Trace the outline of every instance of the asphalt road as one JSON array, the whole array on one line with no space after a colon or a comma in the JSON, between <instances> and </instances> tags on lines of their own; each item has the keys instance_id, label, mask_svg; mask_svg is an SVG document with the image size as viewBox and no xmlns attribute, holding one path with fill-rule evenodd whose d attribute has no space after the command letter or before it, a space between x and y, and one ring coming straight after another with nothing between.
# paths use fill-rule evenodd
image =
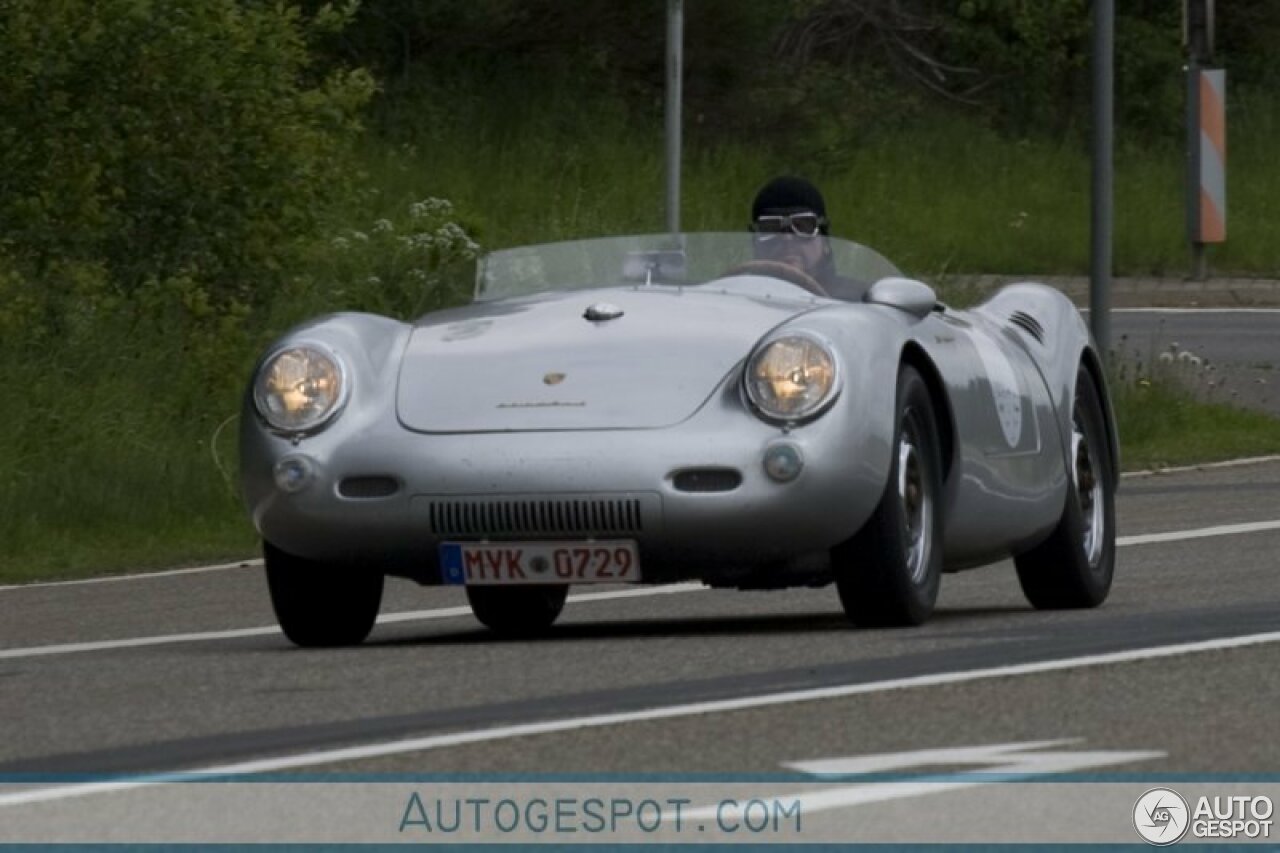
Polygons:
<instances>
[{"instance_id":1,"label":"asphalt road","mask_svg":"<svg viewBox=\"0 0 1280 853\"><path fill-rule=\"evenodd\" d=\"M176 770L412 737L979 669L1280 631L1280 528L1152 542L1122 540L1115 587L1107 605L1094 611L1038 613L1025 606L1009 563L945 577L938 612L928 626L912 630L851 630L843 621L833 589L748 594L686 587L587 590L629 597L571 603L551 637L536 643L493 640L464 612L458 591L390 585L383 610L404 620L380 624L365 647L330 651L298 651L274 631L260 568L0 589L0 713L9 735L0 741L0 772L96 772ZM1231 651L978 680L646 722L472 743L343 764L348 769L465 771L757 771L828 753L1077 736L1108 746L1165 751L1159 768L1180 771L1259 771L1280 769L1280 743L1245 735L1278 727L1280 690L1274 677L1280 647L1268 643ZM1121 537L1180 532L1280 519L1280 463L1126 479L1119 500ZM1212 737L1202 715L1213 707Z\"/></svg>"}]
</instances>

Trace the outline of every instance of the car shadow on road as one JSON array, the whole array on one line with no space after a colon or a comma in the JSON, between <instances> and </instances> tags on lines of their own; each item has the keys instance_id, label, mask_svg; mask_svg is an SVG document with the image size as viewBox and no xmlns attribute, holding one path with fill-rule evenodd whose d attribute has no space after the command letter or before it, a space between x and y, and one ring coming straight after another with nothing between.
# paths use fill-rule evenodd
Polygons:
<instances>
[{"instance_id":1,"label":"car shadow on road","mask_svg":"<svg viewBox=\"0 0 1280 853\"><path fill-rule=\"evenodd\" d=\"M891 634L897 639L935 639L941 633L953 635L947 628L993 617L1004 617L1034 613L1024 606L950 608L937 610L926 625L915 628L859 628L852 625L842 613L829 611L780 614L684 617L665 619L640 619L561 623L534 637L511 637L501 635L479 626L447 633L368 640L365 645L383 647L410 646L459 646L501 643L548 643L684 637L688 638L778 636L812 636L820 634L836 634L844 636Z\"/></svg>"}]
</instances>

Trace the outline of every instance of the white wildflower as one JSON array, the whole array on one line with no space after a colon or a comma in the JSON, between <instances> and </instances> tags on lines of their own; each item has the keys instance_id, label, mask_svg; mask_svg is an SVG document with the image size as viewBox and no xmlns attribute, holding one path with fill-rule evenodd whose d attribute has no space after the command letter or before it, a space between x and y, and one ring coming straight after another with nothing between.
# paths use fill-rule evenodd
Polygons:
<instances>
[{"instance_id":1,"label":"white wildflower","mask_svg":"<svg viewBox=\"0 0 1280 853\"><path fill-rule=\"evenodd\" d=\"M436 233L439 244L443 247L451 247L468 256L472 256L479 252L479 246L461 226L454 222L448 222L441 226Z\"/></svg>"},{"instance_id":2,"label":"white wildflower","mask_svg":"<svg viewBox=\"0 0 1280 853\"><path fill-rule=\"evenodd\" d=\"M409 209L412 218L419 219L435 216L447 217L453 213L453 206L448 200L434 197L430 197L410 204Z\"/></svg>"},{"instance_id":3,"label":"white wildflower","mask_svg":"<svg viewBox=\"0 0 1280 853\"><path fill-rule=\"evenodd\" d=\"M389 233L394 230L394 225L389 219L381 218L374 222L371 230L376 234Z\"/></svg>"},{"instance_id":4,"label":"white wildflower","mask_svg":"<svg viewBox=\"0 0 1280 853\"><path fill-rule=\"evenodd\" d=\"M437 243L437 238L432 233L415 233L401 238L401 244L414 251L430 251L436 247Z\"/></svg>"}]
</instances>

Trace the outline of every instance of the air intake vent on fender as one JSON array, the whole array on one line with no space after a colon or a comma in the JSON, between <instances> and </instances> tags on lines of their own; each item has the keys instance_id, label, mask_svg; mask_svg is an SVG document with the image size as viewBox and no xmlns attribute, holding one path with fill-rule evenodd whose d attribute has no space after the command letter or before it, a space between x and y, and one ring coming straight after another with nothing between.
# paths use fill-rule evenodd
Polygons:
<instances>
[{"instance_id":1,"label":"air intake vent on fender","mask_svg":"<svg viewBox=\"0 0 1280 853\"><path fill-rule=\"evenodd\" d=\"M372 499L388 497L396 494L399 489L399 483L395 478L388 476L357 476L345 478L339 483L338 490L342 497L352 499Z\"/></svg>"},{"instance_id":2,"label":"air intake vent on fender","mask_svg":"<svg viewBox=\"0 0 1280 853\"><path fill-rule=\"evenodd\" d=\"M1043 326L1031 315L1021 311L1015 311L1010 315L1009 322L1043 345L1045 342L1045 332Z\"/></svg>"},{"instance_id":3,"label":"air intake vent on fender","mask_svg":"<svg viewBox=\"0 0 1280 853\"><path fill-rule=\"evenodd\" d=\"M742 474L737 470L722 468L709 468L705 469L686 469L672 474L673 484L677 490L685 492L708 493L733 491L742 484Z\"/></svg>"}]
</instances>

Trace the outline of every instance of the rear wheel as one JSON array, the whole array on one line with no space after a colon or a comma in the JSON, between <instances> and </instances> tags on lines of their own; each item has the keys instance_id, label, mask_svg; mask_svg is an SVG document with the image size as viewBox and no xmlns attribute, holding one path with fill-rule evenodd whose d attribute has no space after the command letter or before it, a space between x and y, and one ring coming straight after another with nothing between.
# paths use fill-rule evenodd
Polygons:
<instances>
[{"instance_id":1,"label":"rear wheel","mask_svg":"<svg viewBox=\"0 0 1280 853\"><path fill-rule=\"evenodd\" d=\"M525 637L544 633L558 619L566 600L569 585L552 585L490 586L466 586L466 593L473 613L480 622L495 632L506 636Z\"/></svg>"},{"instance_id":2,"label":"rear wheel","mask_svg":"<svg viewBox=\"0 0 1280 853\"><path fill-rule=\"evenodd\" d=\"M1044 543L1014 559L1020 583L1029 602L1038 609L1062 609L1095 607L1105 600L1112 584L1115 557L1114 492L1113 468L1100 393L1089 371L1082 365L1078 371L1072 422L1070 487L1063 513L1057 526Z\"/></svg>"},{"instance_id":3,"label":"rear wheel","mask_svg":"<svg viewBox=\"0 0 1280 853\"><path fill-rule=\"evenodd\" d=\"M268 543L264 543L264 562L272 605L282 631L289 640L301 647L329 647L359 644L369 635L377 616L384 586L384 574L360 566L316 562L291 555Z\"/></svg>"},{"instance_id":4,"label":"rear wheel","mask_svg":"<svg viewBox=\"0 0 1280 853\"><path fill-rule=\"evenodd\" d=\"M858 626L902 626L922 624L932 613L939 589L942 560L942 469L940 441L928 387L916 369L905 365L899 375L897 386L897 415L890 477L875 511L859 532L834 550L832 556L837 589L846 615Z\"/></svg>"}]
</instances>

